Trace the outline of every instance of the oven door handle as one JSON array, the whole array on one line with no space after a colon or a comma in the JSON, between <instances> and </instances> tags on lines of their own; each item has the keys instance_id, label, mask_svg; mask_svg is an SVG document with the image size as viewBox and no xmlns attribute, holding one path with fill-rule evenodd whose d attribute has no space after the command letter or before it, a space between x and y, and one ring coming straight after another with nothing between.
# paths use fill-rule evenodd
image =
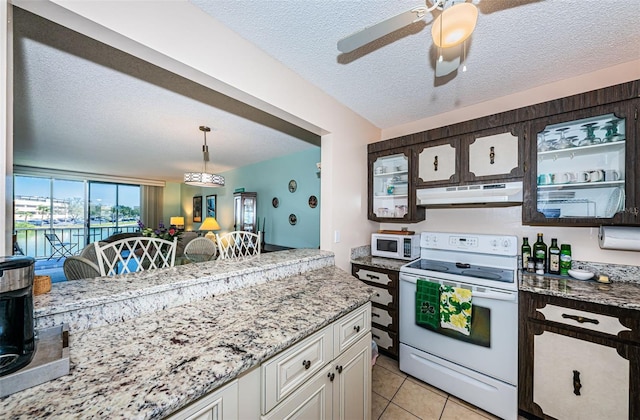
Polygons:
<instances>
[{"instance_id":1,"label":"oven door handle","mask_svg":"<svg viewBox=\"0 0 640 420\"><path fill-rule=\"evenodd\" d=\"M486 292L472 291L472 298L480 298L496 300L507 301L516 301L517 297L517 293L512 293L504 292L506 293L496 292Z\"/></svg>"}]
</instances>

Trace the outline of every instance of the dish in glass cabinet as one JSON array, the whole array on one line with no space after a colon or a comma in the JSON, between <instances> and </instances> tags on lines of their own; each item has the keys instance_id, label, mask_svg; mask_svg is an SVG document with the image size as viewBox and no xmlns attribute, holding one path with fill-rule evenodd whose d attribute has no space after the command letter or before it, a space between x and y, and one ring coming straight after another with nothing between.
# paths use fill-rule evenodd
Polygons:
<instances>
[{"instance_id":1,"label":"dish in glass cabinet","mask_svg":"<svg viewBox=\"0 0 640 420\"><path fill-rule=\"evenodd\" d=\"M616 187L612 192L609 198L604 215L604 217L608 218L612 217L619 211L624 207L624 191L621 187Z\"/></svg>"}]
</instances>

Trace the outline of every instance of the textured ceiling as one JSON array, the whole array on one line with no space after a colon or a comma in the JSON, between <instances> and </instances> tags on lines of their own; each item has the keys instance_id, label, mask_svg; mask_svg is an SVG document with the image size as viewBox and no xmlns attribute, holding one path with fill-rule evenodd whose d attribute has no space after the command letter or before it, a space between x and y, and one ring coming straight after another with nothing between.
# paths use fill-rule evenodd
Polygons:
<instances>
[{"instance_id":1,"label":"textured ceiling","mask_svg":"<svg viewBox=\"0 0 640 420\"><path fill-rule=\"evenodd\" d=\"M640 0L473 0L480 12L475 32L466 47L466 71L439 78L434 77L435 50L432 45L430 27L433 15L348 54L338 53L336 41L356 31L424 3L418 0L284 0L190 0L191 2L377 126L384 129L630 61L640 59ZM205 123L214 129L208 139L212 155L210 168L217 172L309 148L317 138L312 134L134 58L15 8L15 164L179 181L183 171L201 169L202 134L197 127ZM165 158L158 158L157 150L163 151Z\"/></svg>"},{"instance_id":2,"label":"textured ceiling","mask_svg":"<svg viewBox=\"0 0 640 420\"><path fill-rule=\"evenodd\" d=\"M362 1L316 0L309 1L191 0L196 5L335 98L383 129L434 115L640 58L640 0L472 0L479 8L477 27L467 47L466 60L468 70L435 80L434 65L437 51L432 45L430 24L434 15L429 15L423 20L349 54L340 54L336 47L338 40L359 30L417 6L425 4L424 0L372 0Z\"/></svg>"}]
</instances>

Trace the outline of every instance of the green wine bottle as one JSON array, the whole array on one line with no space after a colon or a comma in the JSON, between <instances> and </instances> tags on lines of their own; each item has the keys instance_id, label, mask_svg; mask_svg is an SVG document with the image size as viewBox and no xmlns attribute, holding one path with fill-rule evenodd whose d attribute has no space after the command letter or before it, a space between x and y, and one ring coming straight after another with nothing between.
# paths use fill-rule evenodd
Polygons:
<instances>
[{"instance_id":1,"label":"green wine bottle","mask_svg":"<svg viewBox=\"0 0 640 420\"><path fill-rule=\"evenodd\" d=\"M552 238L548 253L548 273L553 274L560 275L560 249L558 246L556 238Z\"/></svg>"},{"instance_id":2,"label":"green wine bottle","mask_svg":"<svg viewBox=\"0 0 640 420\"><path fill-rule=\"evenodd\" d=\"M542 262L542 266L546 268L547 252L547 245L543 242L543 233L537 233L537 240L533 247L533 254L535 259Z\"/></svg>"}]
</instances>

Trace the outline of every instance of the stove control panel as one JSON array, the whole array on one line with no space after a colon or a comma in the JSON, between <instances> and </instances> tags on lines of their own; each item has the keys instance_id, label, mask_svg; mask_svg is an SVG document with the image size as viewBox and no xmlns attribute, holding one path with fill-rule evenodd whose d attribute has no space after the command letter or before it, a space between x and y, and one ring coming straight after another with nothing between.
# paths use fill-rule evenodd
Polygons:
<instances>
[{"instance_id":1,"label":"stove control panel","mask_svg":"<svg viewBox=\"0 0 640 420\"><path fill-rule=\"evenodd\" d=\"M500 235L474 234L465 234L434 232L423 232L421 235L421 240L420 244L421 248L440 250L460 251L472 253L481 253L513 256L518 254L518 240L516 236Z\"/></svg>"}]
</instances>

